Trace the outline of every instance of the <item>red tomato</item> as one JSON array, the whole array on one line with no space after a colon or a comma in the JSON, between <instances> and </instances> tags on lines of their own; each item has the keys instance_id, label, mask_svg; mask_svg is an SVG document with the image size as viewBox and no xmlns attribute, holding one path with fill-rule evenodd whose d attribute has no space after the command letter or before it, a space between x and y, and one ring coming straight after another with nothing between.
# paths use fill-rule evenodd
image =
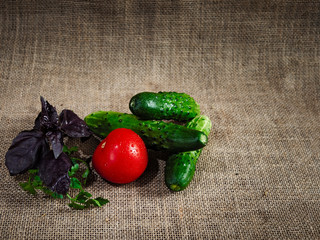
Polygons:
<instances>
[{"instance_id":1,"label":"red tomato","mask_svg":"<svg viewBox=\"0 0 320 240\"><path fill-rule=\"evenodd\" d=\"M120 128L112 131L97 147L93 155L92 160L93 167L100 176L106 180L115 183L120 183L122 184L131 182L137 179L146 169L148 161L148 155L146 147L140 136L130 129Z\"/></svg>"}]
</instances>

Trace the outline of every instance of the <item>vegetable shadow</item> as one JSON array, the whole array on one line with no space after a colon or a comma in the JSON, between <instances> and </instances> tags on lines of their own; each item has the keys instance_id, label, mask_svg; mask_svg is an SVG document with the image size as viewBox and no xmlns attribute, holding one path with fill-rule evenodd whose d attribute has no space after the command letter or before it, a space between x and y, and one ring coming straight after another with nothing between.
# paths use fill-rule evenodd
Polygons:
<instances>
[{"instance_id":1,"label":"vegetable shadow","mask_svg":"<svg viewBox=\"0 0 320 240\"><path fill-rule=\"evenodd\" d=\"M162 191L161 189L163 188L167 190L163 177L164 176L159 176L159 174L164 174L164 170L165 162L168 158L171 155L165 152L159 151L148 150L148 156L149 158L148 165L144 173L134 182L134 186L142 189L140 192L143 195L162 195L171 193L168 191ZM151 193L150 189L153 189ZM157 187L155 189L155 186L159 186Z\"/></svg>"},{"instance_id":2,"label":"vegetable shadow","mask_svg":"<svg viewBox=\"0 0 320 240\"><path fill-rule=\"evenodd\" d=\"M158 174L159 170L159 163L155 152L151 150L148 150L148 164L146 169L142 175L135 181L135 185L141 187L150 184Z\"/></svg>"},{"instance_id":3,"label":"vegetable shadow","mask_svg":"<svg viewBox=\"0 0 320 240\"><path fill-rule=\"evenodd\" d=\"M151 150L148 150L148 163L146 169L143 173L138 179L131 183L128 183L135 187L143 187L148 185L155 179L159 172L159 153ZM118 187L123 187L128 184L119 184L110 182L106 180L103 180L113 186Z\"/></svg>"},{"instance_id":4,"label":"vegetable shadow","mask_svg":"<svg viewBox=\"0 0 320 240\"><path fill-rule=\"evenodd\" d=\"M170 154L169 152L161 151L155 151L148 149L148 164L144 172L138 179L133 182L126 184L119 184L113 183L103 179L103 181L112 186L118 188L123 188L128 187L128 184L135 188L141 188L141 192L150 192L150 185L159 185L163 184L164 188L166 188L164 182L159 174L163 173L162 169L165 165L165 161L169 158ZM69 139L65 142L67 146L71 147L74 146L78 146L81 157L90 157L93 155L94 151L99 144L102 139L95 136L90 137L90 138L83 142L79 139L75 139L73 138ZM91 170L92 170L90 178L89 178L86 187L92 184L96 181L99 176L92 167L92 164L90 163ZM159 181L159 183L154 183L154 181Z\"/></svg>"}]
</instances>

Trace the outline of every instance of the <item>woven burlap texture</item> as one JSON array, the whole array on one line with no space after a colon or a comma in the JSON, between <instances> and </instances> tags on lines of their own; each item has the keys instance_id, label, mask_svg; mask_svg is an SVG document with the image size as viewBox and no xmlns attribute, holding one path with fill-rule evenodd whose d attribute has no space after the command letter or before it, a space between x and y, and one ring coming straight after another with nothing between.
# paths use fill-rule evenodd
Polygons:
<instances>
[{"instance_id":1,"label":"woven burlap texture","mask_svg":"<svg viewBox=\"0 0 320 240\"><path fill-rule=\"evenodd\" d=\"M151 0L109 1L11 1L1 0L0 5L0 174L0 239L320 239L320 148L319 108L320 104L320 9L319 1L155 1ZM94 111L109 110L129 113L128 103L132 96L141 91L175 91L188 93L199 103L202 113L209 116L213 124L208 144L202 152L193 181L185 191L173 194L164 184L165 155L150 151L149 166L143 176L133 183L117 186L108 183L99 178L86 189L94 195L107 198L111 201L104 207L81 211L69 209L66 199L56 201L39 194L36 198L23 191L18 184L24 176L11 177L4 164L4 157L14 137L22 130L32 128L34 119L41 109L39 97L43 96L60 111L65 108L74 110L81 118ZM99 141L91 139L86 143L76 142L85 155L92 154Z\"/></svg>"}]
</instances>

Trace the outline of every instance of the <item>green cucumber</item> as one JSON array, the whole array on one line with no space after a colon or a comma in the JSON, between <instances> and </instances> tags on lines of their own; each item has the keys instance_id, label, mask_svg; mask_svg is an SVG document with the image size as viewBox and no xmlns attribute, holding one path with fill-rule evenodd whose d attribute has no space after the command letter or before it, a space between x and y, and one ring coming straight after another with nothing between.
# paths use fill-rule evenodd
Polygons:
<instances>
[{"instance_id":1,"label":"green cucumber","mask_svg":"<svg viewBox=\"0 0 320 240\"><path fill-rule=\"evenodd\" d=\"M202 149L197 149L199 150L185 152L181 152L170 156L166 163L165 172L165 182L168 188L174 191L180 191L185 189L190 183L194 175L197 161L201 153ZM207 137L209 135L212 125L211 120L207 116L203 115L199 115L185 125L190 129L198 130L203 132Z\"/></svg>"},{"instance_id":2,"label":"green cucumber","mask_svg":"<svg viewBox=\"0 0 320 240\"><path fill-rule=\"evenodd\" d=\"M188 95L184 93L170 92L160 92L156 93L152 92L142 92L130 98L129 107L133 114L143 119L163 120L164 119L169 120L186 121L190 120L200 113L200 108L197 102L193 98Z\"/></svg>"},{"instance_id":3,"label":"green cucumber","mask_svg":"<svg viewBox=\"0 0 320 240\"><path fill-rule=\"evenodd\" d=\"M119 128L127 128L132 130L140 136L145 143L147 148L158 150L165 150L173 152L189 151L199 149L205 146L207 142L207 137L203 132L185 127L177 124L162 121L140 120L136 115L109 111L99 111L89 114L84 120L92 132L102 137L106 137L112 130Z\"/></svg>"}]
</instances>

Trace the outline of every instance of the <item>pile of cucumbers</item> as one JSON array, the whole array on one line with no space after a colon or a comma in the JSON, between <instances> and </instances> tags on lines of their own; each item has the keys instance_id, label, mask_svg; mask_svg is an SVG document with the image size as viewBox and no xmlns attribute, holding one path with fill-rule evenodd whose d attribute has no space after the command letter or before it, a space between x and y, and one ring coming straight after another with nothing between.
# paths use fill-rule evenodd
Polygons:
<instances>
[{"instance_id":1,"label":"pile of cucumbers","mask_svg":"<svg viewBox=\"0 0 320 240\"><path fill-rule=\"evenodd\" d=\"M134 96L130 100L129 107L132 114L122 113L111 111L100 111L94 112L85 117L85 121L93 133L101 137L105 137L113 130L119 128L127 128L132 130L138 134L143 140L147 148L159 151L166 151L170 152L170 157L166 160L165 175L165 181L168 188L174 191L180 191L185 189L191 181L194 175L197 161L203 148L207 143L212 124L209 118L205 115L201 115L199 104L191 97L187 94L174 92L141 92Z\"/></svg>"}]
</instances>

